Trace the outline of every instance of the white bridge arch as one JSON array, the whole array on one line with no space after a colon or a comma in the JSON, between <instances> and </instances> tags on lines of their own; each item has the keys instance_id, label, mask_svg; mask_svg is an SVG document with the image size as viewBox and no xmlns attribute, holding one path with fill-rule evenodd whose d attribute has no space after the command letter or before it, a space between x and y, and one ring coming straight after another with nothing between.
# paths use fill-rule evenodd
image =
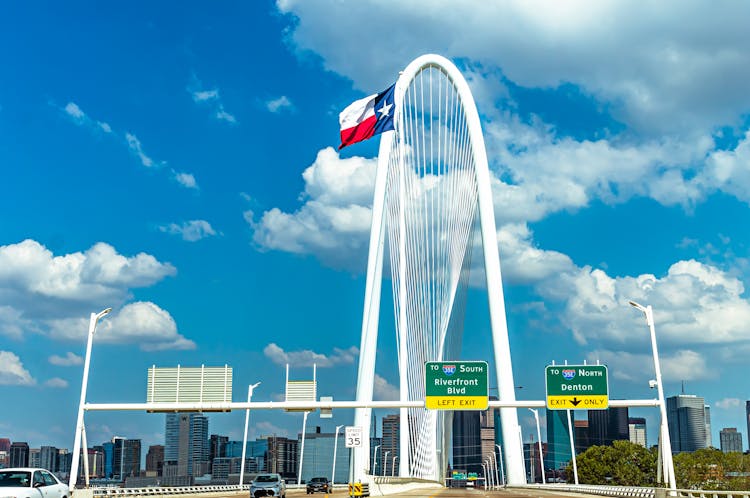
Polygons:
<instances>
[{"instance_id":1,"label":"white bridge arch","mask_svg":"<svg viewBox=\"0 0 750 498\"><path fill-rule=\"evenodd\" d=\"M357 388L357 403L372 403L373 395L384 252L387 244L392 275L401 403L424 398L424 361L452 361L460 355L466 293L474 236L480 233L486 281L499 401L513 404L515 396L487 156L477 109L467 83L453 63L441 56L429 54L413 60L400 75L395 88L395 130L383 134L380 145L373 205ZM400 408L399 475L443 481L450 444L452 414L419 408ZM508 484L525 484L522 449L516 408L500 407L506 472ZM370 466L369 438L365 437L362 447L355 449L352 461L353 478L363 480ZM354 425L370 428L371 408L357 408Z\"/></svg>"}]
</instances>

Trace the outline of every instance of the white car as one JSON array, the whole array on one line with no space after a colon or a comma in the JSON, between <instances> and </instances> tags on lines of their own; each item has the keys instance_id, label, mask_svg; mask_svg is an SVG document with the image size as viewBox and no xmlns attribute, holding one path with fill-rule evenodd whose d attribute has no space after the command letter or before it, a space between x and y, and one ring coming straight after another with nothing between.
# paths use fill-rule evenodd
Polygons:
<instances>
[{"instance_id":1,"label":"white car","mask_svg":"<svg viewBox=\"0 0 750 498\"><path fill-rule=\"evenodd\" d=\"M44 469L36 468L10 468L6 469L0 469L0 498L70 498L71 494L67 485L62 483L50 472Z\"/></svg>"},{"instance_id":2,"label":"white car","mask_svg":"<svg viewBox=\"0 0 750 498\"><path fill-rule=\"evenodd\" d=\"M250 498L270 497L281 498L286 498L286 488L285 483L279 474L273 473L267 474L259 474L252 482L250 488Z\"/></svg>"}]
</instances>

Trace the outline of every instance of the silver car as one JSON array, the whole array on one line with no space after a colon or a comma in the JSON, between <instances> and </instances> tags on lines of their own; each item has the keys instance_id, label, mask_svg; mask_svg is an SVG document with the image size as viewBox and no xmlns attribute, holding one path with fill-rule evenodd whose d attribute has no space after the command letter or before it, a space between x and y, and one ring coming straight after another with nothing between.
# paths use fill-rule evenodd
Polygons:
<instances>
[{"instance_id":1,"label":"silver car","mask_svg":"<svg viewBox=\"0 0 750 498\"><path fill-rule=\"evenodd\" d=\"M268 474L259 474L252 482L250 488L250 498L269 497L277 497L286 498L286 489L285 482L278 473L270 473Z\"/></svg>"},{"instance_id":2,"label":"silver car","mask_svg":"<svg viewBox=\"0 0 750 498\"><path fill-rule=\"evenodd\" d=\"M63 484L50 472L44 469L36 468L9 468L7 469L0 469L0 497L29 498L69 498L71 494L67 485Z\"/></svg>"}]
</instances>

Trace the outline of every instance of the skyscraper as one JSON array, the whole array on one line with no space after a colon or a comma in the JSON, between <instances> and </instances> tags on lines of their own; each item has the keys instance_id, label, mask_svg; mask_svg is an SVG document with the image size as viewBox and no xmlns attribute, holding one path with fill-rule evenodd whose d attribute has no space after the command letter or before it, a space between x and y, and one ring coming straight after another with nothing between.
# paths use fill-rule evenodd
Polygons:
<instances>
[{"instance_id":1,"label":"skyscraper","mask_svg":"<svg viewBox=\"0 0 750 498\"><path fill-rule=\"evenodd\" d=\"M210 443L209 441L210 449L209 456L209 460L213 465L213 460L216 458L226 457L226 446L228 442L228 437L220 435L212 434L210 437Z\"/></svg>"},{"instance_id":2,"label":"skyscraper","mask_svg":"<svg viewBox=\"0 0 750 498\"><path fill-rule=\"evenodd\" d=\"M720 432L720 443L721 451L726 453L731 452L742 452L742 440L741 433L737 432L737 428L723 428Z\"/></svg>"},{"instance_id":3,"label":"skyscraper","mask_svg":"<svg viewBox=\"0 0 750 498\"><path fill-rule=\"evenodd\" d=\"M397 465L399 458L400 428L400 415L396 414L386 415L382 420L382 439L379 458L382 462L382 468L386 474L390 475L392 466L395 461ZM388 452L388 456L387 461L385 458L386 452Z\"/></svg>"},{"instance_id":4,"label":"skyscraper","mask_svg":"<svg viewBox=\"0 0 750 498\"><path fill-rule=\"evenodd\" d=\"M141 439L126 439L124 445L124 451L122 473L122 479L129 477L136 477L140 476L141 466Z\"/></svg>"},{"instance_id":5,"label":"skyscraper","mask_svg":"<svg viewBox=\"0 0 750 498\"><path fill-rule=\"evenodd\" d=\"M750 450L750 400L746 400L746 418L747 422L748 438L748 447Z\"/></svg>"},{"instance_id":6,"label":"skyscraper","mask_svg":"<svg viewBox=\"0 0 750 498\"><path fill-rule=\"evenodd\" d=\"M126 438L122 437L114 436L111 441L112 445L112 472L111 476L113 479L120 480L124 479L125 473L124 474L125 462L125 444ZM104 466L106 472L107 465L105 462Z\"/></svg>"},{"instance_id":7,"label":"skyscraper","mask_svg":"<svg viewBox=\"0 0 750 498\"><path fill-rule=\"evenodd\" d=\"M208 428L208 418L199 413L191 412L189 413L170 413L166 414L165 439L165 453L164 476L198 476L208 473L210 452Z\"/></svg>"},{"instance_id":8,"label":"skyscraper","mask_svg":"<svg viewBox=\"0 0 750 498\"><path fill-rule=\"evenodd\" d=\"M479 411L455 411L453 414L453 469L472 473L483 474L482 467L482 447Z\"/></svg>"},{"instance_id":9,"label":"skyscraper","mask_svg":"<svg viewBox=\"0 0 750 498\"><path fill-rule=\"evenodd\" d=\"M645 418L635 417L630 417L628 421L629 439L632 443L647 447L647 440L646 423Z\"/></svg>"},{"instance_id":10,"label":"skyscraper","mask_svg":"<svg viewBox=\"0 0 750 498\"><path fill-rule=\"evenodd\" d=\"M285 478L295 478L298 470L298 440L275 436L267 436L268 460L266 466L268 472L278 473Z\"/></svg>"},{"instance_id":11,"label":"skyscraper","mask_svg":"<svg viewBox=\"0 0 750 498\"><path fill-rule=\"evenodd\" d=\"M583 452L591 446L589 439L589 420L574 420L574 438L576 454Z\"/></svg>"},{"instance_id":12,"label":"skyscraper","mask_svg":"<svg viewBox=\"0 0 750 498\"><path fill-rule=\"evenodd\" d=\"M58 448L50 446L40 446L40 466L52 472L58 472L58 466L59 452Z\"/></svg>"},{"instance_id":13,"label":"skyscraper","mask_svg":"<svg viewBox=\"0 0 750 498\"><path fill-rule=\"evenodd\" d=\"M319 427L313 432L308 432L305 436L305 444L304 455L301 472L302 480L309 481L312 477L319 476L325 476L330 477L333 467L333 457L335 442L335 433L321 433ZM336 448L336 471L335 482L347 482L349 473L349 451L340 443ZM301 433L298 439L301 442ZM389 461L389 468L392 468ZM389 469L389 476L392 471Z\"/></svg>"},{"instance_id":14,"label":"skyscraper","mask_svg":"<svg viewBox=\"0 0 750 498\"><path fill-rule=\"evenodd\" d=\"M492 460L494 463L494 458L489 455L494 454L497 456L495 444L495 412L499 411L497 408L479 412L480 420L481 459L482 462L488 459Z\"/></svg>"},{"instance_id":15,"label":"skyscraper","mask_svg":"<svg viewBox=\"0 0 750 498\"><path fill-rule=\"evenodd\" d=\"M164 445L150 445L146 457L146 471L156 473L157 476L161 476L164 462Z\"/></svg>"},{"instance_id":16,"label":"skyscraper","mask_svg":"<svg viewBox=\"0 0 750 498\"><path fill-rule=\"evenodd\" d=\"M9 467L29 467L29 448L28 443L24 442L13 442L10 447L10 453L9 461L10 459Z\"/></svg>"},{"instance_id":17,"label":"skyscraper","mask_svg":"<svg viewBox=\"0 0 750 498\"><path fill-rule=\"evenodd\" d=\"M700 449L706 448L709 440L707 435L706 412L704 398L693 395L683 394L667 398L666 403L669 432L673 453L694 451Z\"/></svg>"},{"instance_id":18,"label":"skyscraper","mask_svg":"<svg viewBox=\"0 0 750 498\"><path fill-rule=\"evenodd\" d=\"M629 440L628 423L628 407L619 407L617 408L609 408L605 410L588 410L588 426L589 444L593 446L611 445L615 440Z\"/></svg>"},{"instance_id":19,"label":"skyscraper","mask_svg":"<svg viewBox=\"0 0 750 498\"><path fill-rule=\"evenodd\" d=\"M548 452L545 467L549 469L559 469L565 467L572 458L566 410L551 410L547 409L546 411Z\"/></svg>"}]
</instances>

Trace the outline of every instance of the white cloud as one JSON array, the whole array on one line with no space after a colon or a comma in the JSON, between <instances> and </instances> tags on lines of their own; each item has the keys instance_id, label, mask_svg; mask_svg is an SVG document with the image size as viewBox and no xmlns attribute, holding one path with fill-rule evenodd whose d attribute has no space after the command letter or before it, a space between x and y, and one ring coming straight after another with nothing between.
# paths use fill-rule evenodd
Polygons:
<instances>
[{"instance_id":1,"label":"white cloud","mask_svg":"<svg viewBox=\"0 0 750 498\"><path fill-rule=\"evenodd\" d=\"M229 113L224 109L223 105L220 105L215 114L215 117L219 120L225 121L233 124L237 122L235 116Z\"/></svg>"},{"instance_id":2,"label":"white cloud","mask_svg":"<svg viewBox=\"0 0 750 498\"><path fill-rule=\"evenodd\" d=\"M203 220L190 220L179 225L174 223L159 227L159 230L163 232L175 235L180 235L183 240L194 242L208 237L217 235L217 233L207 221Z\"/></svg>"},{"instance_id":3,"label":"white cloud","mask_svg":"<svg viewBox=\"0 0 750 498\"><path fill-rule=\"evenodd\" d=\"M55 255L36 241L27 240L20 243L0 247L0 295L5 304L0 309L0 333L17 338L30 333L47 335L55 339L80 340L84 338L88 327L88 317L92 307L125 306L98 326L107 328L115 321L119 326L110 334L102 334L101 340L139 344L143 350L166 348L192 348L194 344L177 333L175 322L168 313L152 303L133 303L124 305L130 297L130 288L148 287L177 272L169 263L159 262L154 256L143 253L128 257L120 254L111 246L105 243L97 243L86 251L60 255ZM69 352L64 358L54 355L49 358L50 363L58 365L78 364L80 358Z\"/></svg>"},{"instance_id":4,"label":"white cloud","mask_svg":"<svg viewBox=\"0 0 750 498\"><path fill-rule=\"evenodd\" d=\"M195 343L178 333L176 324L170 313L153 303L140 301L127 304L120 309L115 311L99 322L97 326L97 341L102 343L125 344L136 344L144 351L179 350L189 350L197 348ZM64 318L50 321L50 336L56 339L65 340L80 340L84 338L88 329L88 318Z\"/></svg>"},{"instance_id":5,"label":"white cloud","mask_svg":"<svg viewBox=\"0 0 750 498\"><path fill-rule=\"evenodd\" d=\"M293 364L297 366L311 366L314 364L322 368L342 364L353 364L358 354L358 348L352 346L346 349L334 348L332 354L328 355L317 353L311 350L291 351L289 352L285 351L275 343L270 343L263 350L265 356L277 365Z\"/></svg>"},{"instance_id":6,"label":"white cloud","mask_svg":"<svg viewBox=\"0 0 750 498\"><path fill-rule=\"evenodd\" d=\"M592 338L612 344L624 344L631 341L634 328L645 329L645 321L628 306L628 300L652 304L660 341L669 344L712 344L747 342L746 324L750 319L750 303L743 297L744 287L741 281L732 275L713 266L692 260L675 262L662 278L647 274L631 277L610 277L602 270L585 267L561 275L538 286L538 290L543 295L565 303L562 320L571 330L579 343L586 344Z\"/></svg>"},{"instance_id":7,"label":"white cloud","mask_svg":"<svg viewBox=\"0 0 750 498\"><path fill-rule=\"evenodd\" d=\"M209 108L216 119L222 121L232 124L237 124L236 116L226 111L218 88L204 89L202 83L195 74L192 74L187 90L196 104Z\"/></svg>"},{"instance_id":8,"label":"white cloud","mask_svg":"<svg viewBox=\"0 0 750 498\"><path fill-rule=\"evenodd\" d=\"M33 323L24 317L22 312L10 306L4 305L0 307L0 335L4 335L16 339L22 338L24 330L28 330L33 329Z\"/></svg>"},{"instance_id":9,"label":"white cloud","mask_svg":"<svg viewBox=\"0 0 750 498\"><path fill-rule=\"evenodd\" d=\"M147 287L164 278L175 274L175 269L171 264L158 262L153 256L143 253L130 257L121 256L111 245L100 242L84 252L78 252L57 256L36 241L28 239L20 243L0 246L0 292L6 302L17 308L16 304L23 302L32 307L35 300L79 301L89 303L93 300L122 300L127 296L127 287Z\"/></svg>"},{"instance_id":10,"label":"white cloud","mask_svg":"<svg viewBox=\"0 0 750 498\"><path fill-rule=\"evenodd\" d=\"M376 400L389 401L400 400L400 392L398 387L393 385L389 384L387 380L379 375L375 373L373 397Z\"/></svg>"},{"instance_id":11,"label":"white cloud","mask_svg":"<svg viewBox=\"0 0 750 498\"><path fill-rule=\"evenodd\" d=\"M284 437L288 435L288 430L272 423L267 421L259 421L255 426L256 438L268 436L275 436Z\"/></svg>"},{"instance_id":12,"label":"white cloud","mask_svg":"<svg viewBox=\"0 0 750 498\"><path fill-rule=\"evenodd\" d=\"M654 378L653 358L652 354L636 354L621 350L615 351L597 350L588 354L587 359L592 363L597 361L608 366L608 371L613 378L628 381L638 381L647 386L647 381ZM709 369L704 357L696 351L682 349L666 354L660 351L660 364L663 380L669 381L693 380L711 378L717 378L714 369ZM644 338L644 343L649 339Z\"/></svg>"},{"instance_id":13,"label":"white cloud","mask_svg":"<svg viewBox=\"0 0 750 498\"><path fill-rule=\"evenodd\" d=\"M274 113L278 113L284 111L290 111L294 110L294 106L290 99L286 96L283 95L277 98L269 100L265 103L266 107L270 112Z\"/></svg>"},{"instance_id":14,"label":"white cloud","mask_svg":"<svg viewBox=\"0 0 750 498\"><path fill-rule=\"evenodd\" d=\"M142 165L146 167L150 167L154 165L153 159L144 153L141 143L136 136L130 133L126 133L125 136L127 144L129 148L134 154L138 156L140 160Z\"/></svg>"},{"instance_id":15,"label":"white cloud","mask_svg":"<svg viewBox=\"0 0 750 498\"><path fill-rule=\"evenodd\" d=\"M108 123L94 120L87 115L75 102L69 102L62 110L77 124L86 127L94 133L98 132L111 133L112 129Z\"/></svg>"},{"instance_id":16,"label":"white cloud","mask_svg":"<svg viewBox=\"0 0 750 498\"><path fill-rule=\"evenodd\" d=\"M52 378L51 378L44 382L44 386L52 388L67 388L69 384L66 380L56 377Z\"/></svg>"},{"instance_id":17,"label":"white cloud","mask_svg":"<svg viewBox=\"0 0 750 498\"><path fill-rule=\"evenodd\" d=\"M715 402L715 406L719 408L728 410L738 408L742 405L742 401L737 398L725 398Z\"/></svg>"},{"instance_id":18,"label":"white cloud","mask_svg":"<svg viewBox=\"0 0 750 498\"><path fill-rule=\"evenodd\" d=\"M384 86L386 76L395 74L416 55L431 52L480 64L487 69L500 68L503 75L520 86L547 89L569 82L581 88L582 92L605 103L617 119L642 130L689 130L734 122L748 110L750 99L743 83L750 78L750 53L743 49L750 44L750 35L743 21L750 15L750 6L743 3L726 3L718 6L700 3L687 5L677 0L635 6L625 0L595 3L516 0L511 2L457 3L446 0L384 4L374 0L362 1L347 9L336 9L336 0L311 3L298 0L277 0L278 9L295 17L290 39L301 55L309 51L319 54L326 68L352 79L358 88L368 91ZM360 27L367 24L387 26L387 34L362 48L347 42L360 36Z\"/></svg>"},{"instance_id":19,"label":"white cloud","mask_svg":"<svg viewBox=\"0 0 750 498\"><path fill-rule=\"evenodd\" d=\"M83 358L71 352L67 352L64 357L57 355L51 355L48 359L49 363L54 365L61 366L72 366L81 365L83 362Z\"/></svg>"},{"instance_id":20,"label":"white cloud","mask_svg":"<svg viewBox=\"0 0 750 498\"><path fill-rule=\"evenodd\" d=\"M211 90L197 90L192 92L192 97L195 102L202 102L219 99L219 93L217 89L213 89Z\"/></svg>"},{"instance_id":21,"label":"white cloud","mask_svg":"<svg viewBox=\"0 0 750 498\"><path fill-rule=\"evenodd\" d=\"M70 102L65 106L64 110L66 113L75 119L81 121L86 117L85 113L81 110L79 106L73 102Z\"/></svg>"},{"instance_id":22,"label":"white cloud","mask_svg":"<svg viewBox=\"0 0 750 498\"><path fill-rule=\"evenodd\" d=\"M144 151L141 141L132 133L126 133L122 136L115 132L107 122L94 120L81 110L79 106L73 102L69 102L62 110L73 119L76 124L87 127L94 134L103 132L123 141L132 154L134 154L144 167L162 166L167 165L165 161L156 162L153 158L147 155ZM197 189L197 184L193 175L189 173L182 173L171 170L176 181L181 185L187 188Z\"/></svg>"},{"instance_id":23,"label":"white cloud","mask_svg":"<svg viewBox=\"0 0 750 498\"><path fill-rule=\"evenodd\" d=\"M36 382L24 367L19 357L13 353L8 351L0 351L0 385L34 385Z\"/></svg>"},{"instance_id":24,"label":"white cloud","mask_svg":"<svg viewBox=\"0 0 750 498\"><path fill-rule=\"evenodd\" d=\"M356 157L341 159L336 151L329 147L319 151L314 163L304 171L305 191L301 197L307 201L297 212L290 214L274 208L264 213L256 224L252 219L252 213L246 214L254 229L253 241L264 249L273 249L302 254L314 254L335 267L359 268L364 260L370 228L372 193L375 170L375 160Z\"/></svg>"},{"instance_id":25,"label":"white cloud","mask_svg":"<svg viewBox=\"0 0 750 498\"><path fill-rule=\"evenodd\" d=\"M173 172L174 177L177 182L181 185L186 188L193 189L197 189L198 187L197 182L193 174L187 173Z\"/></svg>"}]
</instances>

